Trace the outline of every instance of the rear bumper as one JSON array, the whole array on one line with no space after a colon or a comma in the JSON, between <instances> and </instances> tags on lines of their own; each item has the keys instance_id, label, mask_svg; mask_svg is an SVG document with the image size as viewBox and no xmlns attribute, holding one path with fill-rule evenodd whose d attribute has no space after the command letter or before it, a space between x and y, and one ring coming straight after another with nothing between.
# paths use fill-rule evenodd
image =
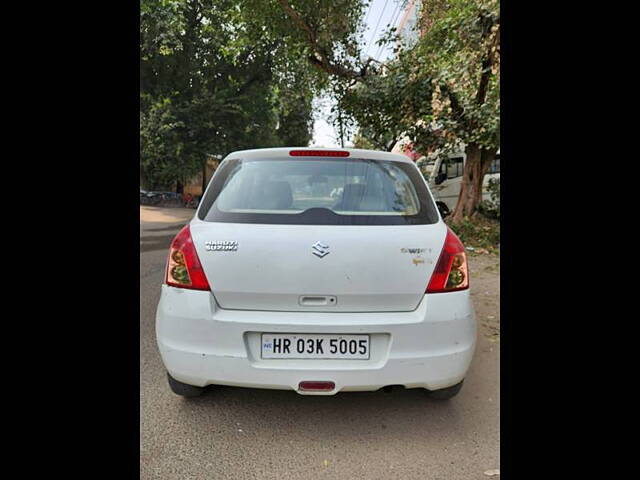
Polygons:
<instances>
[{"instance_id":1,"label":"rear bumper","mask_svg":"<svg viewBox=\"0 0 640 480\"><path fill-rule=\"evenodd\" d=\"M476 321L468 291L426 295L416 310L411 312L349 313L245 311L219 309L211 293L173 288L163 285L156 316L156 336L161 356L168 371L175 379L188 384L202 386L213 384L260 388L297 390L300 381L333 381L337 387L332 392L307 394L333 394L339 391L363 391L376 390L388 385L402 385L408 388L423 388L434 390L454 385L463 379L471 362L476 342ZM262 359L260 355L260 335L267 333L284 333L369 334L371 339L371 358L367 360L306 360Z\"/></svg>"}]
</instances>

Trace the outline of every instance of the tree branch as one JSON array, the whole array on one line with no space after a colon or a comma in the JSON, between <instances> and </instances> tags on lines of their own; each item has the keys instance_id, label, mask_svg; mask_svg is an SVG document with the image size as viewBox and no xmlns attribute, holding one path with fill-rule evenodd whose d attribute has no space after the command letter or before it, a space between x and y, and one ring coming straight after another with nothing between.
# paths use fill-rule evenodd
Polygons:
<instances>
[{"instance_id":1,"label":"tree branch","mask_svg":"<svg viewBox=\"0 0 640 480\"><path fill-rule=\"evenodd\" d=\"M464 108L463 108L458 99L456 94L451 90L447 84L444 83L440 85L441 91L449 98L453 114L456 121L462 122L466 121Z\"/></svg>"},{"instance_id":2,"label":"tree branch","mask_svg":"<svg viewBox=\"0 0 640 480\"><path fill-rule=\"evenodd\" d=\"M308 44L312 50L312 54L308 56L308 61L316 67L330 74L340 77L348 79L360 78L366 76L370 60L368 60L360 71L353 70L332 62L329 53L326 48L319 43L317 33L307 21L289 4L288 0L277 0L285 12L293 21L305 35Z\"/></svg>"},{"instance_id":3,"label":"tree branch","mask_svg":"<svg viewBox=\"0 0 640 480\"><path fill-rule=\"evenodd\" d=\"M489 17L482 17L483 27L482 40L485 40L489 35L494 25L498 25L498 30L492 42L488 46L482 60L481 67L482 69L477 93L475 101L478 105L482 105L485 101L488 89L489 80L491 75L491 68L494 64L500 39L500 27L499 18L497 22L495 22ZM497 50L494 52L494 47Z\"/></svg>"}]
</instances>

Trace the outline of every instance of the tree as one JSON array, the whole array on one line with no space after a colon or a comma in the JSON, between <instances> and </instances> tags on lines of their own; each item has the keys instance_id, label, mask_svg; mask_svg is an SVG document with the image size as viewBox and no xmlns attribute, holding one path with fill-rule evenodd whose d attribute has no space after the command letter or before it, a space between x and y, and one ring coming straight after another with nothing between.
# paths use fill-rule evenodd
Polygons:
<instances>
[{"instance_id":1,"label":"tree","mask_svg":"<svg viewBox=\"0 0 640 480\"><path fill-rule=\"evenodd\" d=\"M381 67L370 59L360 60L359 41L360 23L365 4L360 0L327 0L319 9L316 2L297 0L276 0L287 20L283 21L277 13L272 13L270 26L302 50L311 65L342 84L341 108L356 120L369 139L377 144L392 139L387 146L404 135L409 136L418 150L428 152L453 148L457 144L464 143L467 156L460 195L451 220L456 223L475 212L481 200L483 178L499 146L499 65L500 21L498 0L426 0L420 25L422 35L415 46L399 50L394 60ZM397 40L390 32L385 41L392 42ZM273 8L273 2L266 2L266 8Z\"/></svg>"},{"instance_id":2,"label":"tree","mask_svg":"<svg viewBox=\"0 0 640 480\"><path fill-rule=\"evenodd\" d=\"M292 82L290 74L280 74L283 62L278 55L280 41L267 35L258 36L259 28L241 0L143 0L141 4L141 174L148 184L165 187L175 182L179 185L199 172L205 172L208 155L223 155L233 150L274 146L287 142L306 146L310 137L311 96L309 87L303 82Z\"/></svg>"},{"instance_id":3,"label":"tree","mask_svg":"<svg viewBox=\"0 0 640 480\"><path fill-rule=\"evenodd\" d=\"M190 163L182 152L184 148L179 131L184 125L177 119L170 99L165 98L157 101L153 101L147 98L148 107L140 112L140 170L141 178L145 179L146 187L153 190L165 188L175 182L183 182L187 178L198 172L197 167Z\"/></svg>"},{"instance_id":4,"label":"tree","mask_svg":"<svg viewBox=\"0 0 640 480\"><path fill-rule=\"evenodd\" d=\"M416 59L425 59L426 74L431 76L434 89L432 113L423 119L441 128L441 136L449 136L465 144L466 161L459 198L451 220L456 223L476 212L481 201L484 177L494 159L500 143L500 92L499 88L500 60L499 54L500 38L499 0L460 0L450 1L438 0L426 3L422 26L426 33L415 49Z\"/></svg>"}]
</instances>

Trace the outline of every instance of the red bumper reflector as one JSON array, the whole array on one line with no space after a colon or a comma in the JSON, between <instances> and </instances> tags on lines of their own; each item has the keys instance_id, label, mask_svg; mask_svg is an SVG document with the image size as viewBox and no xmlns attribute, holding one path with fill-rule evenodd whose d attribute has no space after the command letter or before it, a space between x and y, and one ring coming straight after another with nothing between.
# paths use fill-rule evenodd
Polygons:
<instances>
[{"instance_id":1,"label":"red bumper reflector","mask_svg":"<svg viewBox=\"0 0 640 480\"><path fill-rule=\"evenodd\" d=\"M301 381L298 388L301 391L331 391L335 389L335 383L330 381Z\"/></svg>"},{"instance_id":2,"label":"red bumper reflector","mask_svg":"<svg viewBox=\"0 0 640 480\"><path fill-rule=\"evenodd\" d=\"M346 157L350 156L350 152L346 151L338 151L316 150L291 150L289 153L290 156L308 156L331 157Z\"/></svg>"}]
</instances>

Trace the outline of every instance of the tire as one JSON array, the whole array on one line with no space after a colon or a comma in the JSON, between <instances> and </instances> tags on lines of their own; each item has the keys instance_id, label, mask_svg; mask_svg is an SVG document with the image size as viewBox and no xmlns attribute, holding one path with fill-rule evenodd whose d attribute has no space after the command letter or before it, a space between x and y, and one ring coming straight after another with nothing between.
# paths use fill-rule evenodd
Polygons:
<instances>
[{"instance_id":1,"label":"tire","mask_svg":"<svg viewBox=\"0 0 640 480\"><path fill-rule=\"evenodd\" d=\"M191 398L199 396L204 392L205 388L191 385L180 382L176 380L167 373L168 382L171 389L175 394L179 395L184 397Z\"/></svg>"},{"instance_id":2,"label":"tire","mask_svg":"<svg viewBox=\"0 0 640 480\"><path fill-rule=\"evenodd\" d=\"M447 388L431 391L427 391L428 397L432 399L441 401L448 400L452 398L458 394L461 389L463 384L463 380L457 384Z\"/></svg>"}]
</instances>

